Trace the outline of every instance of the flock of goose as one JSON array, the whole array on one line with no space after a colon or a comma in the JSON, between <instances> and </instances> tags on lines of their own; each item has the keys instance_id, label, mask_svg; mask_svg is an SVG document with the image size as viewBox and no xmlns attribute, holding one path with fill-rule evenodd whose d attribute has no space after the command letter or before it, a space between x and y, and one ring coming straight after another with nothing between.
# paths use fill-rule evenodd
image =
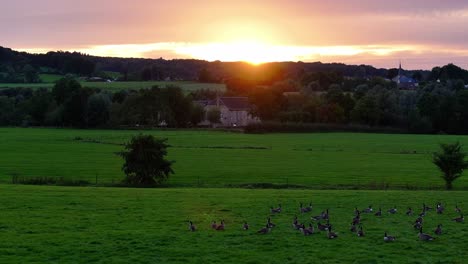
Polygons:
<instances>
[{"instance_id":1,"label":"flock of goose","mask_svg":"<svg viewBox=\"0 0 468 264\"><path fill-rule=\"evenodd\" d=\"M307 236L315 234L319 232L326 232L329 239L334 239L338 237L337 233L333 232L333 226L330 222L330 217L329 208L316 216L312 216L311 220L317 223L315 225L311 223L307 226L303 223L299 222L297 215L293 218L292 224L292 228ZM381 208L374 213L374 210L371 205L362 210L355 208L354 212L354 216L351 222L350 231L360 237L364 237L365 233L362 225L361 218L362 214L374 215L376 217L382 217L383 213ZM419 230L418 238L423 241L431 241L435 238L429 234L423 232L423 228L424 218L429 211L434 209L423 203L422 210L418 215L413 225L414 229ZM276 226L271 220L269 216L264 227L257 231L258 234L269 234ZM210 228L217 231L225 231L225 223L223 219L218 225L215 220L213 221ZM455 210L460 216L455 218L451 220L458 223L464 222L464 217L461 209L456 204ZM312 204L305 206L301 203L299 207L299 212L302 214L312 212ZM275 208L271 207L270 212L272 215L279 214L283 211L281 204ZM445 207L439 202L436 206L435 211L439 215L444 213ZM385 232L383 238L385 242L391 242L396 240L396 237L389 235ZM442 226L440 223L434 231L435 235L442 235ZM387 214L395 214L399 213L395 205L394 207L387 210ZM197 228L192 221L189 221L189 230L195 232ZM412 216L416 214L410 206L406 212L406 216ZM249 230L251 226L245 221L242 226L242 230ZM323 224L322 225L322 221L327 223Z\"/></svg>"}]
</instances>

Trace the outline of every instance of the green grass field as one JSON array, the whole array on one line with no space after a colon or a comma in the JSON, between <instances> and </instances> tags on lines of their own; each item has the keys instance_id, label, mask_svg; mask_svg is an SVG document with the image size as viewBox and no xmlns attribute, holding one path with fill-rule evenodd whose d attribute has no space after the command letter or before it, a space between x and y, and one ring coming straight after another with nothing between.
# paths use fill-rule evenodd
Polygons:
<instances>
[{"instance_id":1,"label":"green grass field","mask_svg":"<svg viewBox=\"0 0 468 264\"><path fill-rule=\"evenodd\" d=\"M56 74L40 74L39 76L42 82L45 83L54 83L64 77L64 76Z\"/></svg>"},{"instance_id":2,"label":"green grass field","mask_svg":"<svg viewBox=\"0 0 468 264\"><path fill-rule=\"evenodd\" d=\"M218 187L243 186L254 184L296 185L314 189L358 188L370 189L443 188L444 184L431 160L431 153L438 149L438 143L459 141L468 147L468 136L359 134L346 133L300 134L277 134L255 135L209 131L131 131L97 130L41 129L0 128L0 182L9 183L13 174L25 177L63 177L76 180L81 179L94 183L97 175L99 185L119 182L124 176L121 171L122 159L114 154L124 148L120 145L139 133L148 133L158 137L170 139L169 159L176 161L174 168L176 174L171 176L167 186L176 187ZM467 174L454 183L455 189L468 189ZM76 141L77 136L84 140Z\"/></svg>"},{"instance_id":3,"label":"green grass field","mask_svg":"<svg viewBox=\"0 0 468 264\"><path fill-rule=\"evenodd\" d=\"M466 223L456 223L450 220L457 216L453 209L456 202L461 208L468 207L467 192L409 191L325 191L210 189L146 189L47 187L0 185L0 255L1 263L465 263L468 256L468 227ZM310 216L329 208L331 223L339 236L336 240L328 240L324 231L307 238L291 227L293 215L298 214L298 203L310 201L314 204L313 212L298 216L301 222L310 223ZM442 224L445 233L431 242L419 241L412 225L416 216L405 216L406 207L421 208L423 202L432 205L440 201L446 205L446 211L442 216L430 211L424 221L425 232L432 234L437 224ZM385 214L380 218L370 215L363 215L362 223L366 236L359 238L348 230L354 207L365 208L370 203L385 210L396 205L399 211L396 215ZM270 207L282 202L284 210L281 214L272 216L272 222L278 225L267 235L256 234L257 230L264 226ZM209 228L211 220L226 219L226 231L214 231ZM398 239L393 243L384 243L383 236L385 230ZM189 233L187 223L190 218L198 226L198 232ZM247 220L252 228L248 231L240 230L243 222Z\"/></svg>"},{"instance_id":4,"label":"green grass field","mask_svg":"<svg viewBox=\"0 0 468 264\"><path fill-rule=\"evenodd\" d=\"M175 81L171 82L161 81L149 81L147 82L109 82L111 83L103 82L81 82L82 86L90 88L97 88L108 91L115 92L128 89L133 89L137 90L139 89L150 88L154 86L158 86L162 88L168 85L172 85L181 87L184 91L189 92L196 90L202 89L206 89L224 91L226 86L223 84L203 83L184 81ZM56 81L59 77L56 75L41 75L44 81L43 83L35 83L29 84L15 83L11 84L7 83L0 83L0 89L5 88L30 88L34 89L45 88L51 89L54 85L53 81Z\"/></svg>"}]
</instances>

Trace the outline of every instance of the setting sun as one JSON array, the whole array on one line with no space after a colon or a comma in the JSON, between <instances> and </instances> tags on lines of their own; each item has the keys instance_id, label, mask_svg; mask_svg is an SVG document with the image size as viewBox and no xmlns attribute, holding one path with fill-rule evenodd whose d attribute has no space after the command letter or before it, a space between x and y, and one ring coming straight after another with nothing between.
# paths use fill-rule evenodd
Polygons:
<instances>
[{"instance_id":1,"label":"setting sun","mask_svg":"<svg viewBox=\"0 0 468 264\"><path fill-rule=\"evenodd\" d=\"M298 54L293 49L289 48L271 45L258 41L237 41L239 42L223 43L216 43L200 45L193 45L181 47L175 50L176 54L189 55L194 58L212 61L218 60L223 61L243 61L255 64L259 64L274 61L286 61L295 60Z\"/></svg>"}]
</instances>

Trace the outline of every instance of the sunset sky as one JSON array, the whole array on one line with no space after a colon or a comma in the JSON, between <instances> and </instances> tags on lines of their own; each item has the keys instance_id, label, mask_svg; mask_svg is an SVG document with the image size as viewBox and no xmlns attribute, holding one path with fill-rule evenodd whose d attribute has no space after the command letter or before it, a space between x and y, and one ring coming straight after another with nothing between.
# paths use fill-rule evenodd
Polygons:
<instances>
[{"instance_id":1,"label":"sunset sky","mask_svg":"<svg viewBox=\"0 0 468 264\"><path fill-rule=\"evenodd\" d=\"M269 61L307 61L342 62L352 64L369 64L379 67L397 67L399 59L407 69L427 69L452 62L468 69L468 1L442 0L326 0L170 0L79 0L16 0L2 2L0 20L1 46L33 52L56 50L80 51L95 55L127 57L171 58L193 58L211 60L236 61L243 60L258 63Z\"/></svg>"}]
</instances>

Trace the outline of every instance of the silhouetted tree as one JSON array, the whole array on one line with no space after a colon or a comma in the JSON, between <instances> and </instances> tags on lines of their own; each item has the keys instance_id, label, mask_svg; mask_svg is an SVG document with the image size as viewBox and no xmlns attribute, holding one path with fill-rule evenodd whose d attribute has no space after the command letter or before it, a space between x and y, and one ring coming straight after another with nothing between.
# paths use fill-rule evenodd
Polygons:
<instances>
[{"instance_id":1,"label":"silhouetted tree","mask_svg":"<svg viewBox=\"0 0 468 264\"><path fill-rule=\"evenodd\" d=\"M214 81L211 73L208 69L204 68L206 69L202 69L199 74L198 79L199 82L208 83L210 83Z\"/></svg>"},{"instance_id":2,"label":"silhouetted tree","mask_svg":"<svg viewBox=\"0 0 468 264\"><path fill-rule=\"evenodd\" d=\"M443 173L442 178L446 181L446 190L451 190L453 187L452 182L461 176L464 170L468 168L468 161L465 160L466 154L462 150L462 146L459 142L452 144L440 144L441 151L433 153L433 162L439 169Z\"/></svg>"},{"instance_id":3,"label":"silhouetted tree","mask_svg":"<svg viewBox=\"0 0 468 264\"><path fill-rule=\"evenodd\" d=\"M89 127L95 127L105 125L109 119L110 115L109 111L111 103L111 100L109 95L101 93L97 94L94 94L89 97L87 103L87 121Z\"/></svg>"},{"instance_id":4,"label":"silhouetted tree","mask_svg":"<svg viewBox=\"0 0 468 264\"><path fill-rule=\"evenodd\" d=\"M395 68L391 68L393 69L389 69L387 73L387 76L386 77L391 80L392 79L396 77L397 75L398 77L399 69Z\"/></svg>"},{"instance_id":5,"label":"silhouetted tree","mask_svg":"<svg viewBox=\"0 0 468 264\"><path fill-rule=\"evenodd\" d=\"M40 79L38 73L35 68L28 64L23 68L24 76L24 82L27 83L36 83L40 82Z\"/></svg>"},{"instance_id":6,"label":"silhouetted tree","mask_svg":"<svg viewBox=\"0 0 468 264\"><path fill-rule=\"evenodd\" d=\"M130 142L125 145L125 151L118 153L125 161L122 169L126 175L125 183L133 186L148 187L152 187L160 185L163 181L167 180L170 174L174 174L172 167L173 161L169 161L165 159L169 145L166 143L168 139L156 139L150 135L140 135L132 138Z\"/></svg>"},{"instance_id":7,"label":"silhouetted tree","mask_svg":"<svg viewBox=\"0 0 468 264\"><path fill-rule=\"evenodd\" d=\"M70 78L66 77L68 78L63 78L58 81L57 82L52 90L52 93L57 103L60 104L64 103L72 94L74 92L80 89L81 88L81 84L73 78Z\"/></svg>"}]
</instances>

